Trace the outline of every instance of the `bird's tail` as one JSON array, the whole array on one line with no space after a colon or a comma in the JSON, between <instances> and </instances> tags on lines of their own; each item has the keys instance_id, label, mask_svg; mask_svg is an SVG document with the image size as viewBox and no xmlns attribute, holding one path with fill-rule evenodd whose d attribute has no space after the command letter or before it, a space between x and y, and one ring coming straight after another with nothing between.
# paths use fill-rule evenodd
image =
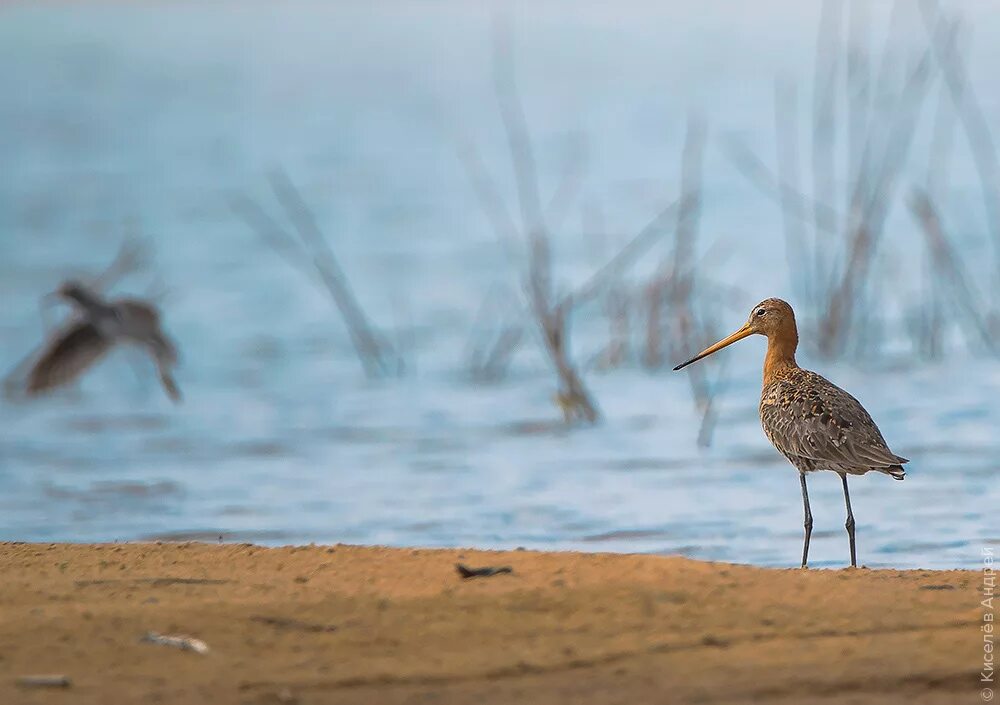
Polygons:
<instances>
[{"instance_id":1,"label":"bird's tail","mask_svg":"<svg viewBox=\"0 0 1000 705\"><path fill-rule=\"evenodd\" d=\"M174 403L180 403L182 400L182 396L175 380L169 370L162 366L159 366L159 376L162 384L167 394Z\"/></svg>"},{"instance_id":2,"label":"bird's tail","mask_svg":"<svg viewBox=\"0 0 1000 705\"><path fill-rule=\"evenodd\" d=\"M894 479L897 480L903 480L905 477L905 471L902 465L894 465L879 469L889 475Z\"/></svg>"},{"instance_id":3,"label":"bird's tail","mask_svg":"<svg viewBox=\"0 0 1000 705\"><path fill-rule=\"evenodd\" d=\"M164 389L172 401L180 404L182 396L172 374L172 368L177 364L178 356L176 347L170 339L159 330L154 330L149 334L148 338L144 341L151 351L158 370L160 380Z\"/></svg>"}]
</instances>

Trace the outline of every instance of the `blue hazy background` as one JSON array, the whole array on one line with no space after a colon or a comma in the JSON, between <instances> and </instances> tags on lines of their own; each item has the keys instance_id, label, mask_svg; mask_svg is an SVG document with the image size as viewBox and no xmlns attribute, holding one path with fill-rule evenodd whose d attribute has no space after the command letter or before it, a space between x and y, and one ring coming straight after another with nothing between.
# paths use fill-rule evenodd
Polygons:
<instances>
[{"instance_id":1,"label":"blue hazy background","mask_svg":"<svg viewBox=\"0 0 1000 705\"><path fill-rule=\"evenodd\" d=\"M39 300L67 277L101 272L128 235L140 234L151 250L150 264L114 291L156 297L181 351L182 406L169 403L142 355L126 349L113 354L74 388L33 402L0 402L0 540L57 541L217 538L268 543L337 542L658 552L768 565L797 565L801 538L801 503L795 471L767 443L756 416L764 341L755 337L708 361L717 416L709 448L697 444L701 419L684 374L643 366L633 355L609 370L593 363L608 343L609 325L599 301L575 316L571 352L604 416L600 425L567 428L553 399L557 383L530 321L519 278L524 265L498 242L459 155L474 143L514 212L515 186L493 81L495 7L461 2L295 3L11 3L0 11L0 372L14 368L65 311L39 312ZM526 3L507 6L520 97L533 138L542 193L552 194L572 160L586 155L575 199L552 236L555 285L566 291L580 284L679 193L681 152L691 119L706 127L698 259L701 276L726 285L711 311L720 334L737 328L758 299L780 295L810 318L797 293L780 207L737 170L725 146L738 140L774 168L776 80L798 90L802 170L807 174L820 4L772 0L749 5L714 0L701 3ZM805 346L799 360L856 394L877 421L894 451L911 459L905 483L874 474L851 481L861 561L871 566L942 568L979 565L982 545L999 543L1000 362L948 324L960 309L931 275L920 229L906 207L910 187L931 184L950 237L989 309L1000 290L973 152L952 114L953 148L945 170L932 153L937 105L946 101L941 77L934 73L873 263L879 342L861 354L822 359ZM365 377L329 294L289 266L232 211L231 197L243 193L280 218L266 175L283 167L312 208L368 316L403 351L405 374L375 381ZM989 1L946 5L962 22L958 42L986 123L1000 128L1000 95L994 89L1000 19ZM901 64L929 42L916 2L842 3L879 52L886 38ZM832 472L811 477L814 565L843 565L848 557L840 481ZM527 330L506 374L488 384L469 375L468 349L497 307ZM913 301L935 301L944 319L940 354L919 356L903 322ZM669 234L619 282L639 289L670 247Z\"/></svg>"}]
</instances>

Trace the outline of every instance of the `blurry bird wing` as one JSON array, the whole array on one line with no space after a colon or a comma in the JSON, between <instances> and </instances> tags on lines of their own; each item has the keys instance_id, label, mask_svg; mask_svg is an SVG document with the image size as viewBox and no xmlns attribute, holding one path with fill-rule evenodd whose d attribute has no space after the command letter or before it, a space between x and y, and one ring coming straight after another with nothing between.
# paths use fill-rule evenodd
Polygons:
<instances>
[{"instance_id":1,"label":"blurry bird wing","mask_svg":"<svg viewBox=\"0 0 1000 705\"><path fill-rule=\"evenodd\" d=\"M162 386L173 402L179 403L182 398L179 388L172 374L172 369L176 366L178 359L177 349L173 342L157 328L147 336L144 341L146 346L154 360Z\"/></svg>"},{"instance_id":2,"label":"blurry bird wing","mask_svg":"<svg viewBox=\"0 0 1000 705\"><path fill-rule=\"evenodd\" d=\"M113 345L113 340L104 335L90 321L80 321L70 324L56 335L43 350L28 374L26 392L30 395L41 393L55 388L70 382L99 360Z\"/></svg>"},{"instance_id":3,"label":"blurry bird wing","mask_svg":"<svg viewBox=\"0 0 1000 705\"><path fill-rule=\"evenodd\" d=\"M120 298L111 302L111 306L118 311L123 318L142 325L147 326L154 327L159 325L159 313L155 306L145 301L139 299L125 298Z\"/></svg>"},{"instance_id":4,"label":"blurry bird wing","mask_svg":"<svg viewBox=\"0 0 1000 705\"><path fill-rule=\"evenodd\" d=\"M152 304L136 299L120 299L114 302L114 306L119 312L123 322L123 334L135 341L148 347L158 363L163 363L169 365L175 365L178 360L177 348L167 335L162 331L159 312Z\"/></svg>"},{"instance_id":5,"label":"blurry bird wing","mask_svg":"<svg viewBox=\"0 0 1000 705\"><path fill-rule=\"evenodd\" d=\"M21 359L5 376L3 380L3 392L6 399L16 399L24 395L26 391L27 379L30 370L41 355L41 351L45 346L43 343Z\"/></svg>"},{"instance_id":6,"label":"blurry bird wing","mask_svg":"<svg viewBox=\"0 0 1000 705\"><path fill-rule=\"evenodd\" d=\"M158 367L159 377L162 385L167 394L173 402L178 403L182 402L182 396L178 386L171 372L167 369L163 367Z\"/></svg>"},{"instance_id":7,"label":"blurry bird wing","mask_svg":"<svg viewBox=\"0 0 1000 705\"><path fill-rule=\"evenodd\" d=\"M172 368L176 366L178 357L176 347L171 340L159 330L149 340L149 348L154 358L161 383L169 397L177 404L181 401L181 393L172 373Z\"/></svg>"},{"instance_id":8,"label":"blurry bird wing","mask_svg":"<svg viewBox=\"0 0 1000 705\"><path fill-rule=\"evenodd\" d=\"M176 344L158 328L145 334L140 341L148 350L160 368L172 368L178 364L178 354Z\"/></svg>"},{"instance_id":9,"label":"blurry bird wing","mask_svg":"<svg viewBox=\"0 0 1000 705\"><path fill-rule=\"evenodd\" d=\"M762 425L770 440L781 453L790 458L800 457L810 460L820 467L826 465L835 470L854 468L879 468L905 463L906 459L892 453L877 426L863 407L854 397L815 373L807 373L796 380L782 380L772 385L763 395L760 409Z\"/></svg>"}]
</instances>

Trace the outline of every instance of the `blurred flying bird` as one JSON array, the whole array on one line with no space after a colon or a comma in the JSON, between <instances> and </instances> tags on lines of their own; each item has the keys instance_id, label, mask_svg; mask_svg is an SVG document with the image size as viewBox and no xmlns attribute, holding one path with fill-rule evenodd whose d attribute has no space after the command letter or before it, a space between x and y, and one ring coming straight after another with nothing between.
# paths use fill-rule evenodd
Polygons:
<instances>
[{"instance_id":1,"label":"blurred flying bird","mask_svg":"<svg viewBox=\"0 0 1000 705\"><path fill-rule=\"evenodd\" d=\"M678 370L750 335L763 334L768 338L759 411L763 430L771 442L799 471L804 509L804 541L801 566L806 568L813 521L807 492L806 473L821 470L831 470L841 475L847 511L846 527L850 543L851 565L856 568L855 525L849 496L847 475L862 475L870 471L882 472L898 480L904 479L903 464L909 461L891 452L875 422L855 398L818 374L799 367L795 360L798 337L794 314L790 304L772 297L754 307L746 324L734 333L709 347L691 359L674 368Z\"/></svg>"},{"instance_id":2,"label":"blurred flying bird","mask_svg":"<svg viewBox=\"0 0 1000 705\"><path fill-rule=\"evenodd\" d=\"M54 295L72 304L76 314L69 322L55 333L39 354L27 375L24 389L27 396L37 396L69 383L76 379L119 343L132 343L145 349L151 356L157 368L160 380L168 396L175 402L181 401L181 395L172 373L178 359L175 345L162 331L158 310L150 303L142 300L126 298L106 300L96 291L76 281L67 281L59 289Z\"/></svg>"}]
</instances>

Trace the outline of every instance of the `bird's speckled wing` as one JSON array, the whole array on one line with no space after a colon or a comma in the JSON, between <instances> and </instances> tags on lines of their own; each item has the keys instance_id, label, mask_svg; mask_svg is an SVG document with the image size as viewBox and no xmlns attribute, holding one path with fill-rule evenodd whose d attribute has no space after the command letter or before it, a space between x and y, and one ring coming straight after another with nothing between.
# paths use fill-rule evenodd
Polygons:
<instances>
[{"instance_id":1,"label":"bird's speckled wing","mask_svg":"<svg viewBox=\"0 0 1000 705\"><path fill-rule=\"evenodd\" d=\"M796 465L804 465L811 469L828 469L840 472L862 472L898 465L909 461L890 451L879 429L866 411L856 399L818 374L797 368L792 374L771 383L763 390L760 407L762 427L773 445Z\"/></svg>"},{"instance_id":2,"label":"bird's speckled wing","mask_svg":"<svg viewBox=\"0 0 1000 705\"><path fill-rule=\"evenodd\" d=\"M55 336L49 345L44 349L28 374L26 392L30 395L42 393L68 383L77 377L104 355L113 346L113 341L98 330L91 322L80 321L71 324Z\"/></svg>"}]
</instances>

